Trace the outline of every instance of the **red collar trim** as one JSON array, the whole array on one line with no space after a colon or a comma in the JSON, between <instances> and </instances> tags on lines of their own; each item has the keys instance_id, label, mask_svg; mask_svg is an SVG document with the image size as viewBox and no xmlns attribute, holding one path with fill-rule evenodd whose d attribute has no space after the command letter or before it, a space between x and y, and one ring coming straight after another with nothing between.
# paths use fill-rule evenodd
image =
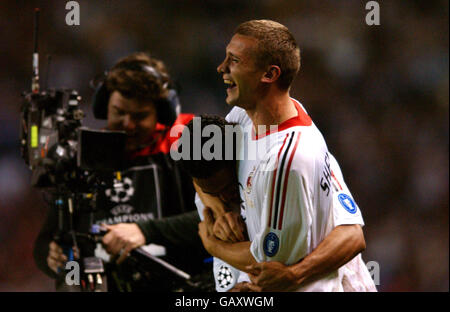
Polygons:
<instances>
[{"instance_id":1,"label":"red collar trim","mask_svg":"<svg viewBox=\"0 0 450 312\"><path fill-rule=\"evenodd\" d=\"M291 100L294 104L297 110L298 114L298 115L287 120L282 123L277 127L277 131L271 131L270 129L265 132L267 133L256 135L254 131L254 128L252 126L252 138L253 140L257 140L262 138L270 134L271 134L285 130L292 127L299 126L311 126L312 122L312 120L310 117L303 109L297 101L291 98Z\"/></svg>"}]
</instances>

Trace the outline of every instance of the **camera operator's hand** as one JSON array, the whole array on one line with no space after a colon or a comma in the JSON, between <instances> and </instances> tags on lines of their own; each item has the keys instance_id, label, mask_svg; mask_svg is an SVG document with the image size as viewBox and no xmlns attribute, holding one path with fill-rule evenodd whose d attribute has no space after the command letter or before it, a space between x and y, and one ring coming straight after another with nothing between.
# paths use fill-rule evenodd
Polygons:
<instances>
[{"instance_id":1,"label":"camera operator's hand","mask_svg":"<svg viewBox=\"0 0 450 312\"><path fill-rule=\"evenodd\" d=\"M63 268L65 263L68 261L67 256L63 254L63 250L62 249L56 242L52 241L51 241L49 245L49 253L47 259L47 263L50 269L54 271L56 273L58 273L58 268Z\"/></svg>"},{"instance_id":2,"label":"camera operator's hand","mask_svg":"<svg viewBox=\"0 0 450 312\"><path fill-rule=\"evenodd\" d=\"M119 264L125 260L128 255L130 251L145 244L145 238L143 234L137 224L133 223L121 223L114 225L103 225L108 231L103 238L102 242L107 252L114 256L119 256L116 264Z\"/></svg>"},{"instance_id":3,"label":"camera operator's hand","mask_svg":"<svg viewBox=\"0 0 450 312\"><path fill-rule=\"evenodd\" d=\"M65 264L68 260L67 256L64 254L62 249L55 241L51 241L49 245L49 253L47 259L47 263L50 269L52 270L56 273L58 273L58 268L59 268L63 269ZM78 260L78 253L75 249L74 252L74 258Z\"/></svg>"}]
</instances>

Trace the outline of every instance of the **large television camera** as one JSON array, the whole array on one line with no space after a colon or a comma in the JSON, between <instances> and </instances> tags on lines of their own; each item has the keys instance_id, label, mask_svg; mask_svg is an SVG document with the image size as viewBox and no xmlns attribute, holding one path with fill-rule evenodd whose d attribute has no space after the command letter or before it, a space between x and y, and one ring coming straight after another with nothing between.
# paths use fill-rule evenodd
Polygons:
<instances>
[{"instance_id":1,"label":"large television camera","mask_svg":"<svg viewBox=\"0 0 450 312\"><path fill-rule=\"evenodd\" d=\"M23 93L23 101L21 109L20 128L20 141L22 157L32 172L31 185L44 191L51 209L56 209L57 213L58 227L54 240L64 248L69 260L74 260L74 250L78 249L78 242L80 238L95 240L99 234L92 232L90 228L81 230L74 226L75 215L84 214L88 220L93 220L96 204L96 194L101 190L109 186L113 174L123 168L126 136L125 132L90 129L82 126L82 120L85 115L80 106L81 98L76 90L68 89L56 89L40 90L39 79L39 58L37 50L37 42L39 10L35 10L33 69L31 90ZM87 259L81 258L82 279L91 280L92 276L96 275L96 280L103 286L102 278L104 271L98 258ZM85 287L86 291L93 288Z\"/></svg>"},{"instance_id":2,"label":"large television camera","mask_svg":"<svg viewBox=\"0 0 450 312\"><path fill-rule=\"evenodd\" d=\"M101 259L94 257L84 257L78 251L79 259L73 258L79 249L79 240L89 240L94 243L99 242L105 233L94 222L97 195L121 180L120 172L125 166L125 146L127 137L124 131L93 130L82 126L82 121L85 115L80 106L81 98L77 91L72 89L54 89L40 90L39 79L39 58L37 50L37 38L39 10L35 10L33 68L31 90L23 93L24 100L21 109L20 130L21 155L32 172L31 182L32 186L45 191L50 208L57 210L58 230L53 239L63 248L70 262L76 259L81 271L80 282L76 291L108 291L105 268ZM188 275L162 260L148 254L142 248L132 252L128 262L144 275L150 270L170 276L184 290L199 290L201 286ZM78 228L74 221L79 214L90 223L88 227ZM63 281L67 272L62 271L60 276ZM74 291L74 287L62 287L68 291Z\"/></svg>"},{"instance_id":3,"label":"large television camera","mask_svg":"<svg viewBox=\"0 0 450 312\"><path fill-rule=\"evenodd\" d=\"M57 90L35 91L24 93L24 101L21 111L21 148L22 156L32 172L32 186L39 188L59 190L69 189L75 191L84 191L92 186L94 173L99 174L122 170L124 164L123 155L125 146L126 134L120 131L94 130L81 126L84 113L79 106L81 99L76 90Z\"/></svg>"}]
</instances>

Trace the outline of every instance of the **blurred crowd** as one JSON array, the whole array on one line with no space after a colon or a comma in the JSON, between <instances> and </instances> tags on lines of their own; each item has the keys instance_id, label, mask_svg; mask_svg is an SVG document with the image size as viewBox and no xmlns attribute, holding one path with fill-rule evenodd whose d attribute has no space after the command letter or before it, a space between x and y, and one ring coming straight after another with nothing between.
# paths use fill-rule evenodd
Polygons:
<instances>
[{"instance_id":1,"label":"blurred crowd","mask_svg":"<svg viewBox=\"0 0 450 312\"><path fill-rule=\"evenodd\" d=\"M302 51L302 66L291 92L292 96L301 101L327 140L329 149L340 162L346 181L363 213L367 248L363 255L365 261L376 261L380 268L380 291L449 291L448 172L449 112L448 1L380 1L380 26L367 26L365 1L282 1L268 0L258 1L234 0L184 1L166 0L94 1L80 0L80 26L68 26L65 22L65 1L3 1L0 7L0 130L0 291L53 291L53 282L36 268L32 255L33 243L47 212L41 193L30 186L30 172L21 158L19 148L19 113L22 100L21 92L30 89L31 81L33 18L33 7L41 7L39 40L41 80L44 87L77 89L83 97L83 108L87 115L84 125L100 128L105 123L93 119L89 103L93 92L89 85L90 79L107 69L119 58L135 51L146 51L165 61L179 89L184 112L219 114L223 116L230 110L225 103L225 85L215 69L225 55L224 51L235 27L241 22L252 19L273 19L287 26L294 35Z\"/></svg>"}]
</instances>

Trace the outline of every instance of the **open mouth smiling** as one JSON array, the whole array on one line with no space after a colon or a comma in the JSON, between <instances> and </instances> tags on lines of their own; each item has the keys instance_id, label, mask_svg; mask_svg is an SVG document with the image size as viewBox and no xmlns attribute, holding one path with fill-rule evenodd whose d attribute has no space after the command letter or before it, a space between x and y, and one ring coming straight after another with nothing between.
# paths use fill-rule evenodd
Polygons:
<instances>
[{"instance_id":1,"label":"open mouth smiling","mask_svg":"<svg viewBox=\"0 0 450 312\"><path fill-rule=\"evenodd\" d=\"M228 79L224 79L224 82L227 86L227 90L230 90L236 87L236 85L233 81Z\"/></svg>"}]
</instances>

